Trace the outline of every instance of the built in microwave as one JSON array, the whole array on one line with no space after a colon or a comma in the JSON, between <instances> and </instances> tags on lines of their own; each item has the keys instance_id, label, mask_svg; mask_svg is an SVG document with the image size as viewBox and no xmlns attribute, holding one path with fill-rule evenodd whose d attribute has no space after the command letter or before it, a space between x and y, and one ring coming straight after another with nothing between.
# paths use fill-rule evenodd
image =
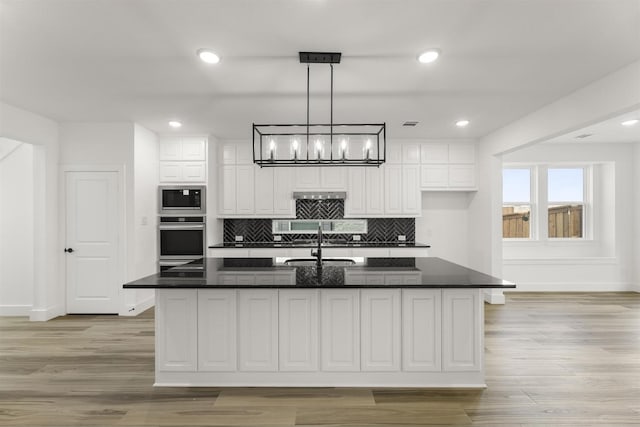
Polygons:
<instances>
[{"instance_id":1,"label":"built in microwave","mask_svg":"<svg viewBox=\"0 0 640 427\"><path fill-rule=\"evenodd\" d=\"M164 215L202 215L206 213L206 186L159 186L159 214Z\"/></svg>"}]
</instances>

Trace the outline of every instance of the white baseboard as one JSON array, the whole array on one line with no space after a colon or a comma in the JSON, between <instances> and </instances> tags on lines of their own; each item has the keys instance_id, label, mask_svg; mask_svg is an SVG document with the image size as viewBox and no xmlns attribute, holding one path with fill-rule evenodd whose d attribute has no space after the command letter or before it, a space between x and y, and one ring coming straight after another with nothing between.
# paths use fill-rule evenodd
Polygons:
<instances>
[{"instance_id":1,"label":"white baseboard","mask_svg":"<svg viewBox=\"0 0 640 427\"><path fill-rule=\"evenodd\" d=\"M516 282L516 288L506 290L509 292L607 292L638 291L632 283L619 282L615 283L591 282L561 282L557 283L541 282Z\"/></svg>"},{"instance_id":2,"label":"white baseboard","mask_svg":"<svg viewBox=\"0 0 640 427\"><path fill-rule=\"evenodd\" d=\"M11 317L20 316L29 316L32 306L30 305L0 305L0 316L6 317L13 316Z\"/></svg>"},{"instance_id":3,"label":"white baseboard","mask_svg":"<svg viewBox=\"0 0 640 427\"><path fill-rule=\"evenodd\" d=\"M31 309L29 316L31 321L47 321L56 317L61 316L65 314L65 310L63 306L54 306L49 308L39 309Z\"/></svg>"},{"instance_id":4,"label":"white baseboard","mask_svg":"<svg viewBox=\"0 0 640 427\"><path fill-rule=\"evenodd\" d=\"M118 314L121 316L136 316L141 313L154 306L155 302L155 295L151 295L151 296L140 302L139 302L132 306L128 306L125 311L122 311Z\"/></svg>"}]
</instances>

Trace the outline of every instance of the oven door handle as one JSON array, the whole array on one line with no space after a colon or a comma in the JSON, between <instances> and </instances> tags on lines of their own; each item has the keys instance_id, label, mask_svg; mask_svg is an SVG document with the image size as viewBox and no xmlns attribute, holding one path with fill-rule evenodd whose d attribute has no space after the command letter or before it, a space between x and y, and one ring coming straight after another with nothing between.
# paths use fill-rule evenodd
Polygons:
<instances>
[{"instance_id":1,"label":"oven door handle","mask_svg":"<svg viewBox=\"0 0 640 427\"><path fill-rule=\"evenodd\" d=\"M204 230L205 226L204 224L200 224L198 225L160 225L159 228L161 230Z\"/></svg>"}]
</instances>

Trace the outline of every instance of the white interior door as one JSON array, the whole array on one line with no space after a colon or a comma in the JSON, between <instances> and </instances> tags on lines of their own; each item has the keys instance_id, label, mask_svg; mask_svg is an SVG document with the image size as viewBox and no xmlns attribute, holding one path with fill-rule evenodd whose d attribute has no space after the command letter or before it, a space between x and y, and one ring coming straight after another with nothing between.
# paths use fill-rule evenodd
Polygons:
<instances>
[{"instance_id":1,"label":"white interior door","mask_svg":"<svg viewBox=\"0 0 640 427\"><path fill-rule=\"evenodd\" d=\"M119 313L120 268L118 253L118 222L119 217L118 172L66 172L66 244L65 248L66 266L67 313Z\"/></svg>"}]
</instances>

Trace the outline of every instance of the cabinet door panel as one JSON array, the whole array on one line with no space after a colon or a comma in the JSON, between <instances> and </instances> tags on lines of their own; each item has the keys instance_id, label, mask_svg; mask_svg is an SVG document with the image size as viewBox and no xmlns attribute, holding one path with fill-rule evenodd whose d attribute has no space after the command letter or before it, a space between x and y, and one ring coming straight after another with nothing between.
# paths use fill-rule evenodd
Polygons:
<instances>
[{"instance_id":1,"label":"cabinet door panel","mask_svg":"<svg viewBox=\"0 0 640 427\"><path fill-rule=\"evenodd\" d=\"M483 312L482 301L479 290L475 289L458 290L450 289L443 289L442 294L443 301L442 308L442 319L443 323L442 332L442 363L444 371L478 371L482 369L481 352L483 348L482 333Z\"/></svg>"},{"instance_id":2,"label":"cabinet door panel","mask_svg":"<svg viewBox=\"0 0 640 427\"><path fill-rule=\"evenodd\" d=\"M255 213L258 215L270 215L274 213L274 168L255 168Z\"/></svg>"},{"instance_id":3,"label":"cabinet door panel","mask_svg":"<svg viewBox=\"0 0 640 427\"><path fill-rule=\"evenodd\" d=\"M303 189L318 190L321 188L320 171L320 167L296 167L295 170L295 178L294 187L298 189Z\"/></svg>"},{"instance_id":4,"label":"cabinet door panel","mask_svg":"<svg viewBox=\"0 0 640 427\"><path fill-rule=\"evenodd\" d=\"M441 371L441 289L422 289L416 290L402 289L402 309L403 313L402 326L402 337L403 371Z\"/></svg>"},{"instance_id":5,"label":"cabinet door panel","mask_svg":"<svg viewBox=\"0 0 640 427\"><path fill-rule=\"evenodd\" d=\"M196 371L197 367L197 290L193 289L187 290L168 290L156 289L156 314L158 323L156 341L156 368L161 371Z\"/></svg>"},{"instance_id":6,"label":"cabinet door panel","mask_svg":"<svg viewBox=\"0 0 640 427\"><path fill-rule=\"evenodd\" d=\"M160 162L159 168L160 176L160 182L178 182L182 181L182 168L180 162Z\"/></svg>"},{"instance_id":7,"label":"cabinet door panel","mask_svg":"<svg viewBox=\"0 0 640 427\"><path fill-rule=\"evenodd\" d=\"M475 165L449 165L449 186L458 188L467 187L475 187Z\"/></svg>"},{"instance_id":8,"label":"cabinet door panel","mask_svg":"<svg viewBox=\"0 0 640 427\"><path fill-rule=\"evenodd\" d=\"M403 193L402 188L402 165L386 165L384 169L385 173L385 180L384 184L385 192L384 198L385 208L385 215L401 215L403 211L402 206Z\"/></svg>"},{"instance_id":9,"label":"cabinet door panel","mask_svg":"<svg viewBox=\"0 0 640 427\"><path fill-rule=\"evenodd\" d=\"M421 187L426 189L433 188L446 188L449 184L449 167L446 165L427 165L421 167Z\"/></svg>"},{"instance_id":10,"label":"cabinet door panel","mask_svg":"<svg viewBox=\"0 0 640 427\"><path fill-rule=\"evenodd\" d=\"M321 189L326 190L345 190L347 182L346 177L346 169L341 167L337 168L329 168L325 167L320 169L321 181Z\"/></svg>"},{"instance_id":11,"label":"cabinet door panel","mask_svg":"<svg viewBox=\"0 0 640 427\"><path fill-rule=\"evenodd\" d=\"M403 164L419 164L421 159L420 144L416 143L406 143L402 145Z\"/></svg>"},{"instance_id":12,"label":"cabinet door panel","mask_svg":"<svg viewBox=\"0 0 640 427\"><path fill-rule=\"evenodd\" d=\"M278 367L278 303L277 290L238 290L239 348L239 370L244 371L276 371Z\"/></svg>"},{"instance_id":13,"label":"cabinet door panel","mask_svg":"<svg viewBox=\"0 0 640 427\"><path fill-rule=\"evenodd\" d=\"M206 160L206 149L205 151L206 143L206 138L198 137L185 137L181 139L182 145L182 160L191 161L202 161Z\"/></svg>"},{"instance_id":14,"label":"cabinet door panel","mask_svg":"<svg viewBox=\"0 0 640 427\"><path fill-rule=\"evenodd\" d=\"M318 371L318 292L313 290L279 290L279 365L281 371Z\"/></svg>"},{"instance_id":15,"label":"cabinet door panel","mask_svg":"<svg viewBox=\"0 0 640 427\"><path fill-rule=\"evenodd\" d=\"M421 164L447 164L449 161L449 143L422 143L420 149L421 147Z\"/></svg>"},{"instance_id":16,"label":"cabinet door panel","mask_svg":"<svg viewBox=\"0 0 640 427\"><path fill-rule=\"evenodd\" d=\"M274 195L274 214L295 217L295 203L293 199L293 179L294 177L293 168L275 168L273 185L274 185L273 193Z\"/></svg>"},{"instance_id":17,"label":"cabinet door panel","mask_svg":"<svg viewBox=\"0 0 640 427\"><path fill-rule=\"evenodd\" d=\"M248 143L242 143L236 144L236 164L242 164L249 165L253 164L253 149L251 143L247 142Z\"/></svg>"},{"instance_id":18,"label":"cabinet door panel","mask_svg":"<svg viewBox=\"0 0 640 427\"><path fill-rule=\"evenodd\" d=\"M220 158L221 162L225 165L231 165L236 164L236 144L224 144L221 149L222 152Z\"/></svg>"},{"instance_id":19,"label":"cabinet door panel","mask_svg":"<svg viewBox=\"0 0 640 427\"><path fill-rule=\"evenodd\" d=\"M219 184L221 198L220 203L220 209L223 214L232 214L236 213L236 201L237 197L236 186L236 166L222 166L222 178Z\"/></svg>"},{"instance_id":20,"label":"cabinet door panel","mask_svg":"<svg viewBox=\"0 0 640 427\"><path fill-rule=\"evenodd\" d=\"M238 165L236 168L236 186L237 190L236 211L235 213L243 215L250 215L254 214L254 165Z\"/></svg>"},{"instance_id":21,"label":"cabinet door panel","mask_svg":"<svg viewBox=\"0 0 640 427\"><path fill-rule=\"evenodd\" d=\"M402 144L388 144L386 152L387 158L387 163L392 164L402 164Z\"/></svg>"},{"instance_id":22,"label":"cabinet door panel","mask_svg":"<svg viewBox=\"0 0 640 427\"><path fill-rule=\"evenodd\" d=\"M360 371L360 365L359 290L321 290L321 324L322 371Z\"/></svg>"},{"instance_id":23,"label":"cabinet door panel","mask_svg":"<svg viewBox=\"0 0 640 427\"><path fill-rule=\"evenodd\" d=\"M198 355L198 365L200 371L236 371L236 294L235 290L200 290L198 292L198 334L199 338Z\"/></svg>"},{"instance_id":24,"label":"cabinet door panel","mask_svg":"<svg viewBox=\"0 0 640 427\"><path fill-rule=\"evenodd\" d=\"M384 214L384 194L385 190L384 181L384 169L382 168L366 168L365 174L366 196L366 214L375 216Z\"/></svg>"},{"instance_id":25,"label":"cabinet door panel","mask_svg":"<svg viewBox=\"0 0 640 427\"><path fill-rule=\"evenodd\" d=\"M159 159L162 161L178 161L182 160L182 146L180 140L177 138L172 138L170 139L164 139L160 141L159 146Z\"/></svg>"},{"instance_id":26,"label":"cabinet door panel","mask_svg":"<svg viewBox=\"0 0 640 427\"><path fill-rule=\"evenodd\" d=\"M365 173L365 168L361 167L348 168L348 178L347 197L345 201L345 216L356 216L365 214L366 210L366 196Z\"/></svg>"},{"instance_id":27,"label":"cabinet door panel","mask_svg":"<svg viewBox=\"0 0 640 427\"><path fill-rule=\"evenodd\" d=\"M183 181L188 182L206 182L206 171L205 162L182 162L182 173Z\"/></svg>"},{"instance_id":28,"label":"cabinet door panel","mask_svg":"<svg viewBox=\"0 0 640 427\"><path fill-rule=\"evenodd\" d=\"M420 215L422 210L422 201L420 189L420 171L418 165L404 165L402 171L402 206L403 214L408 215Z\"/></svg>"},{"instance_id":29,"label":"cabinet door panel","mask_svg":"<svg viewBox=\"0 0 640 427\"><path fill-rule=\"evenodd\" d=\"M400 367L400 290L362 289L361 294L361 340L362 356L361 367L362 371L398 371Z\"/></svg>"}]
</instances>

